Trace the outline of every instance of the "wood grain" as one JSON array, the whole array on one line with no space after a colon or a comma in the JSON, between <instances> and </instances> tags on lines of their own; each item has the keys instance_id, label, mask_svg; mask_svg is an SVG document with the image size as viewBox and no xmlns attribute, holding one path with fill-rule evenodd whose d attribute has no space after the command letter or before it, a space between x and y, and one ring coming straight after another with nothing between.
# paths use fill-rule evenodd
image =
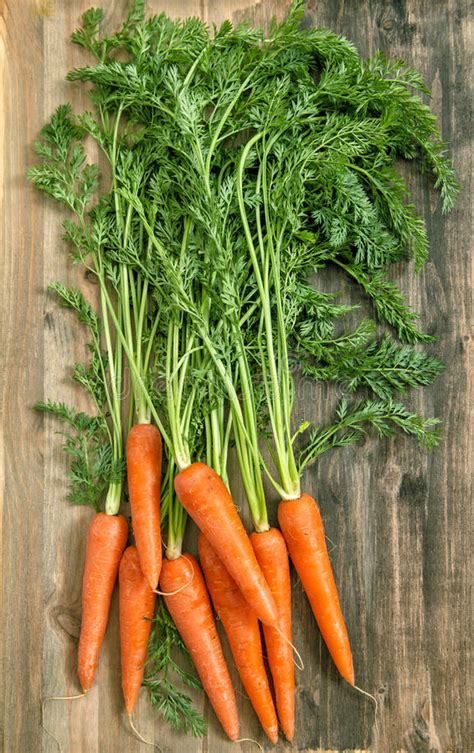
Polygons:
<instances>
[{"instance_id":1,"label":"wood grain","mask_svg":"<svg viewBox=\"0 0 474 753\"><path fill-rule=\"evenodd\" d=\"M295 640L306 666L297 679L297 733L293 747L280 741L276 751L372 751L376 753L467 753L472 750L469 685L471 580L470 539L470 424L469 357L472 340L470 312L471 153L470 149L472 32L466 1L457 0L308 0L305 23L327 26L350 37L365 55L379 47L392 56L399 55L422 71L433 92L433 107L452 150L463 188L456 211L443 219L423 176L410 178L417 204L426 221L432 247L431 260L417 279L400 270L408 300L423 311L424 326L439 338L433 349L449 366L435 386L416 398L416 404L444 419L445 439L429 457L407 439L367 440L363 447L327 456L306 477L306 488L319 499L330 539L335 542L332 557L353 647L358 684L375 694L379 705L377 725L372 705L340 680L320 639L299 583L294 578ZM80 356L83 348L71 318L59 313L43 289L55 277L86 287L90 284L68 265L61 238L58 211L27 185L23 172L33 158L31 144L45 118L66 98L79 108L85 105L80 88L64 82L65 71L81 62L81 52L67 42L88 0L10 0L3 2L0 23L2 87L0 105L3 228L1 276L1 495L3 624L1 633L2 739L4 753L57 753L58 746L41 728L41 697L78 693L75 670L85 529L90 512L66 507L64 483L65 463L52 423L34 414L30 406L41 397L81 400L65 374L65 366ZM117 609L115 599L96 685L86 700L47 703L44 719L67 753L134 753L145 749L128 731L120 696ZM136 722L141 731L172 753L220 753L255 750L251 743L231 744L224 739L206 702L196 695L209 722L209 735L201 742L173 734L150 708L145 695L140 699ZM251 18L262 24L285 11L286 0L265 0L252 6L247 0L153 0L148 7L175 15L198 14L210 23ZM303 382L299 386L298 418L323 418L335 403L334 393ZM266 744L233 669L244 734ZM112 27L124 12L126 0L107 3L107 22ZM238 505L245 507L241 490L234 484ZM337 282L328 274L323 281L332 290ZM354 293L349 283L343 293L349 301Z\"/></svg>"}]
</instances>

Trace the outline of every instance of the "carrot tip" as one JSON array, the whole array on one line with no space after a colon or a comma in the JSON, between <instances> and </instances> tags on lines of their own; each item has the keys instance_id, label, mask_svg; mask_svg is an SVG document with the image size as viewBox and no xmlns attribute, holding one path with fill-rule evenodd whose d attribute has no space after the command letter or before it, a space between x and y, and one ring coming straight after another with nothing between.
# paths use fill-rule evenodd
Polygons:
<instances>
[{"instance_id":1,"label":"carrot tip","mask_svg":"<svg viewBox=\"0 0 474 753\"><path fill-rule=\"evenodd\" d=\"M42 703L43 707L48 701L53 700L62 700L62 701L79 699L80 698L84 697L87 693L89 691L84 690L82 693L70 696L50 696L43 699Z\"/></svg>"},{"instance_id":2,"label":"carrot tip","mask_svg":"<svg viewBox=\"0 0 474 753\"><path fill-rule=\"evenodd\" d=\"M378 708L378 703L377 699L373 695L352 683L353 688L358 692L362 694L368 698L372 701L375 707L376 712Z\"/></svg>"},{"instance_id":3,"label":"carrot tip","mask_svg":"<svg viewBox=\"0 0 474 753\"><path fill-rule=\"evenodd\" d=\"M58 747L60 753L62 753L62 748L60 743L58 739L52 731L48 728L44 722L45 705L48 701L57 700L73 700L81 698L85 696L86 692L85 692L71 696L53 696L45 697L41 702L41 726L48 736L52 738L56 743Z\"/></svg>"},{"instance_id":4,"label":"carrot tip","mask_svg":"<svg viewBox=\"0 0 474 753\"><path fill-rule=\"evenodd\" d=\"M304 663L302 658L299 652L296 647L285 635L278 627L273 629L275 629L289 646L291 647L297 659L294 662L295 666L301 671L305 670L304 669Z\"/></svg>"},{"instance_id":5,"label":"carrot tip","mask_svg":"<svg viewBox=\"0 0 474 753\"><path fill-rule=\"evenodd\" d=\"M252 738L243 737L245 738L240 738L232 741L237 743L241 743L247 741L255 744L259 749L262 753L264 753L264 750L262 745L256 740Z\"/></svg>"},{"instance_id":6,"label":"carrot tip","mask_svg":"<svg viewBox=\"0 0 474 753\"><path fill-rule=\"evenodd\" d=\"M278 741L278 728L274 728L268 729L268 728L264 730L266 734L271 743L276 744Z\"/></svg>"},{"instance_id":7,"label":"carrot tip","mask_svg":"<svg viewBox=\"0 0 474 753\"><path fill-rule=\"evenodd\" d=\"M157 750L162 751L159 745L152 741L148 740L142 736L133 723L132 714L129 713L128 716L130 726L136 737L142 742L148 745L156 748Z\"/></svg>"}]
</instances>

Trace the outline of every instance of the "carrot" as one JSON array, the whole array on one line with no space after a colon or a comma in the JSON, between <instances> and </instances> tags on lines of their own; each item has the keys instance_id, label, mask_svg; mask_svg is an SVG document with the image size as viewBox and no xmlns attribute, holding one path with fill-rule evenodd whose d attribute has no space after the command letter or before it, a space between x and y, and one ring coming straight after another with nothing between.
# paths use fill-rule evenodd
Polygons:
<instances>
[{"instance_id":1,"label":"carrot","mask_svg":"<svg viewBox=\"0 0 474 753\"><path fill-rule=\"evenodd\" d=\"M279 616L279 631L264 625L263 630L269 666L272 675L279 721L283 732L290 742L294 738L295 716L295 685L293 653L291 644L292 638L291 589L288 553L284 538L278 529L272 528L263 532L250 534L250 539L260 566L277 604Z\"/></svg>"},{"instance_id":2,"label":"carrot","mask_svg":"<svg viewBox=\"0 0 474 753\"><path fill-rule=\"evenodd\" d=\"M175 477L175 488L178 499L208 540L262 623L276 627L278 623L278 613L274 599L262 573L247 535L228 490L221 478L208 466L202 463L193 463Z\"/></svg>"},{"instance_id":3,"label":"carrot","mask_svg":"<svg viewBox=\"0 0 474 753\"><path fill-rule=\"evenodd\" d=\"M346 628L341 610L336 586L327 550L323 525L319 508L316 502L310 495L303 493L298 499L284 500L278 506L278 520L293 562L301 580L320 630L335 664L344 679L354 686L355 681L351 649Z\"/></svg>"},{"instance_id":4,"label":"carrot","mask_svg":"<svg viewBox=\"0 0 474 753\"><path fill-rule=\"evenodd\" d=\"M118 571L121 556L126 544L128 533L127 519L120 515L116 516L98 513L92 520L88 530L82 597L82 617L78 653L78 674L83 693L88 692L94 683L100 649L105 633L108 619L111 597Z\"/></svg>"},{"instance_id":5,"label":"carrot","mask_svg":"<svg viewBox=\"0 0 474 753\"><path fill-rule=\"evenodd\" d=\"M217 632L211 606L202 573L196 560L191 554L185 554L172 560L164 559L160 581L162 591L170 595L164 596L165 603L190 654L205 691L224 730L231 740L236 741L239 735L239 723L235 696Z\"/></svg>"},{"instance_id":6,"label":"carrot","mask_svg":"<svg viewBox=\"0 0 474 753\"><path fill-rule=\"evenodd\" d=\"M151 622L154 612L156 597L141 569L138 551L135 546L130 546L125 551L120 562L119 579L120 627L122 680L122 685L126 709L130 717L133 712L142 683L148 643L151 630Z\"/></svg>"},{"instance_id":7,"label":"carrot","mask_svg":"<svg viewBox=\"0 0 474 753\"><path fill-rule=\"evenodd\" d=\"M221 621L227 636L236 666L247 694L266 734L272 743L276 743L278 739L278 723L262 655L262 647L258 620L255 613L245 600L241 592L212 547L204 535L200 534L198 543L200 559L209 592L216 611Z\"/></svg>"},{"instance_id":8,"label":"carrot","mask_svg":"<svg viewBox=\"0 0 474 753\"><path fill-rule=\"evenodd\" d=\"M158 584L162 560L160 521L160 496L162 445L160 434L157 428L148 422L133 425L128 435L126 450L128 485L130 497L133 530L140 560L141 568L151 588L156 589Z\"/></svg>"}]
</instances>

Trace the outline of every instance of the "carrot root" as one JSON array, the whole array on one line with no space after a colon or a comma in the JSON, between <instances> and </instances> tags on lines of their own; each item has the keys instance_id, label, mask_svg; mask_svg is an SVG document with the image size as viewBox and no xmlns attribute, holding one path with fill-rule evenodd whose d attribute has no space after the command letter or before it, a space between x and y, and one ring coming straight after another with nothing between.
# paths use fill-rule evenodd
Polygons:
<instances>
[{"instance_id":1,"label":"carrot root","mask_svg":"<svg viewBox=\"0 0 474 753\"><path fill-rule=\"evenodd\" d=\"M256 740L252 738L244 737L245 738L240 738L234 741L237 743L248 742L250 742L256 745L262 753L264 753L264 749L262 745Z\"/></svg>"},{"instance_id":2,"label":"carrot root","mask_svg":"<svg viewBox=\"0 0 474 753\"><path fill-rule=\"evenodd\" d=\"M122 685L126 709L129 715L132 714L142 685L148 642L151 630L151 622L154 612L156 597L141 569L139 555L136 547L130 546L125 550L120 564L119 577L119 597Z\"/></svg>"},{"instance_id":3,"label":"carrot root","mask_svg":"<svg viewBox=\"0 0 474 753\"><path fill-rule=\"evenodd\" d=\"M172 560L164 559L160 581L160 585L165 592L177 591L171 596L165 596L164 601L190 654L205 691L224 730L230 739L234 741L238 738L239 726L235 696L217 632L211 605L200 567L192 555L186 554ZM192 583L188 583L193 570L194 576ZM188 588L180 589L183 584L188 584Z\"/></svg>"},{"instance_id":4,"label":"carrot root","mask_svg":"<svg viewBox=\"0 0 474 753\"><path fill-rule=\"evenodd\" d=\"M278 626L278 612L272 595L257 561L248 536L238 514L231 496L222 479L208 466L202 463L194 463L175 476L175 488L178 499L208 540L248 602L262 622L267 625Z\"/></svg>"},{"instance_id":5,"label":"carrot root","mask_svg":"<svg viewBox=\"0 0 474 753\"><path fill-rule=\"evenodd\" d=\"M268 661L273 680L277 712L281 728L286 738L290 741L294 738L295 714L295 675L292 649L294 650L292 638L291 589L289 560L287 547L281 532L275 528L270 528L268 531L250 534L250 539L258 561L278 607L280 623L278 628L263 626L263 631Z\"/></svg>"},{"instance_id":6,"label":"carrot root","mask_svg":"<svg viewBox=\"0 0 474 753\"><path fill-rule=\"evenodd\" d=\"M57 700L65 701L68 700L75 700L83 697L88 693L83 693L70 696L49 696L43 699L41 703L41 726L48 736L55 741L58 747L59 753L62 753L62 748L59 740L56 736L46 725L44 721L45 710L45 706L48 701Z\"/></svg>"},{"instance_id":7,"label":"carrot root","mask_svg":"<svg viewBox=\"0 0 474 753\"><path fill-rule=\"evenodd\" d=\"M128 527L126 519L122 515L114 516L98 513L93 518L88 530L82 594L82 616L78 652L78 672L81 688L85 694L93 685L97 667L100 649L107 626L111 597L117 576L121 557L128 537Z\"/></svg>"},{"instance_id":8,"label":"carrot root","mask_svg":"<svg viewBox=\"0 0 474 753\"><path fill-rule=\"evenodd\" d=\"M280 628L274 628L281 637L284 642L287 643L296 657L296 660L292 660L297 669L304 672L305 666L302 657L295 645L291 640L289 640Z\"/></svg>"},{"instance_id":9,"label":"carrot root","mask_svg":"<svg viewBox=\"0 0 474 753\"><path fill-rule=\"evenodd\" d=\"M351 685L355 684L354 671L350 643L340 605L334 577L328 554L323 524L319 508L315 500L309 494L302 494L298 499L284 500L280 503L278 510L278 519L293 562L309 600L323 638L337 668L344 679Z\"/></svg>"},{"instance_id":10,"label":"carrot root","mask_svg":"<svg viewBox=\"0 0 474 753\"><path fill-rule=\"evenodd\" d=\"M153 424L135 424L129 432L126 445L127 474L134 535L140 559L141 568L149 583L151 589L156 589L158 585L162 559L160 520L160 496L162 449L162 441L158 430Z\"/></svg>"},{"instance_id":11,"label":"carrot root","mask_svg":"<svg viewBox=\"0 0 474 753\"><path fill-rule=\"evenodd\" d=\"M143 737L134 724L131 713L128 716L130 726L136 737L143 743L156 748L157 750L162 751L162 749L159 745L152 741L150 741Z\"/></svg>"},{"instance_id":12,"label":"carrot root","mask_svg":"<svg viewBox=\"0 0 474 753\"><path fill-rule=\"evenodd\" d=\"M275 744L278 739L278 722L263 660L259 623L255 613L245 600L237 585L228 572L209 542L204 535L200 533L198 545L201 563L214 607L223 625L241 680L264 731L271 742Z\"/></svg>"}]
</instances>

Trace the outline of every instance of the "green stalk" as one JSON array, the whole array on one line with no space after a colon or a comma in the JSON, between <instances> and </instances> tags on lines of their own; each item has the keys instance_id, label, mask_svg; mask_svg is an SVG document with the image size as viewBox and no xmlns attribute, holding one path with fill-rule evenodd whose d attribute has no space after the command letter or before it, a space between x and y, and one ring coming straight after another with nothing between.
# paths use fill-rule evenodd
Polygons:
<instances>
[{"instance_id":1,"label":"green stalk","mask_svg":"<svg viewBox=\"0 0 474 753\"><path fill-rule=\"evenodd\" d=\"M191 465L189 439L191 423L195 410L196 384L192 384L191 388L185 395L186 379L192 366L197 366L196 361L199 349L193 348L194 336L188 333L184 316L180 326L171 321L168 330L168 341L166 367L166 391L168 420L170 427L170 433L174 456L172 473L174 479L174 462L179 471ZM169 505L168 524L168 532L166 550L167 559L175 559L181 555L183 541L187 519L187 512L171 492Z\"/></svg>"},{"instance_id":2,"label":"green stalk","mask_svg":"<svg viewBox=\"0 0 474 753\"><path fill-rule=\"evenodd\" d=\"M179 390L180 375L178 370L173 367L178 364L179 358L179 337L180 331L178 326L174 322L170 322L168 329L168 338L166 368L166 397L168 418L174 457L179 470L186 468L191 464L190 453L186 439L183 435L180 418L181 407L182 405Z\"/></svg>"},{"instance_id":3,"label":"green stalk","mask_svg":"<svg viewBox=\"0 0 474 753\"><path fill-rule=\"evenodd\" d=\"M214 345L204 322L194 303L189 297L175 269L167 263L166 271L170 276L170 280L177 294L181 298L180 308L188 313L193 329L197 332L209 354L225 387L235 413L235 418L241 425L244 435L247 437L247 433L238 396L231 377L228 372L226 366L219 355ZM165 264L169 261L165 250L154 234L153 230L143 213L139 211L140 217L152 244L158 252L161 259Z\"/></svg>"},{"instance_id":4,"label":"green stalk","mask_svg":"<svg viewBox=\"0 0 474 753\"><path fill-rule=\"evenodd\" d=\"M168 531L166 547L166 557L170 560L176 559L182 554L182 546L187 519L187 515L184 509L173 494L168 507Z\"/></svg>"},{"instance_id":5,"label":"green stalk","mask_svg":"<svg viewBox=\"0 0 474 753\"><path fill-rule=\"evenodd\" d=\"M131 383L137 420L140 425L150 423L151 417L151 410L148 401L143 392L143 385L146 384L149 360L142 362L141 355L141 347L147 300L147 285L141 282L139 275L134 273L125 263L120 263L120 297L124 324L123 333L127 343L127 354L131 371ZM118 134L120 122L124 108L124 104L120 103L116 114L110 153L106 152L112 171L112 181L117 227L121 230L123 248L128 247L133 208L132 204L128 205L124 219L121 197L117 184L117 168ZM133 358L134 366L129 362Z\"/></svg>"},{"instance_id":6,"label":"green stalk","mask_svg":"<svg viewBox=\"0 0 474 753\"><path fill-rule=\"evenodd\" d=\"M239 426L236 426L234 433L242 480L250 509L254 527L259 532L268 530L268 518L261 470L262 466L259 447L257 422L252 382L244 345L241 342L239 351L238 366L238 376L240 383L245 424L251 445L243 436Z\"/></svg>"},{"instance_id":7,"label":"green stalk","mask_svg":"<svg viewBox=\"0 0 474 753\"><path fill-rule=\"evenodd\" d=\"M119 343L115 343L115 352L113 346L105 295L105 280L102 271L100 277L100 294L103 326L107 353L111 387L111 397L112 441L113 462L119 461L123 453L123 440L121 420L121 347ZM110 484L105 503L105 512L109 515L114 515L118 513L120 507L122 487L122 482L114 482Z\"/></svg>"},{"instance_id":8,"label":"green stalk","mask_svg":"<svg viewBox=\"0 0 474 753\"><path fill-rule=\"evenodd\" d=\"M216 403L212 379L212 376L209 382L210 403L216 405L205 417L205 430L208 464L220 477L229 488L229 481L227 471L228 450L229 444L228 440L232 425L232 411L226 417L225 410L225 402L222 395Z\"/></svg>"},{"instance_id":9,"label":"green stalk","mask_svg":"<svg viewBox=\"0 0 474 753\"><path fill-rule=\"evenodd\" d=\"M281 229L275 250L271 229L272 225L269 213L270 199L267 182L267 152L274 140L270 140L269 146L265 151L262 164L263 170L262 186L263 190L265 215L267 230L269 255L271 264L273 284L276 302L277 318L278 371L279 375L278 383L281 394L274 392L273 396L275 409L282 408L282 440L285 446L284 463L284 471L280 478L288 495L299 497L301 493L300 488L300 476L294 455L291 437L291 415L293 402L287 344L287 335L282 303L280 253L283 237L284 227ZM270 290L267 294L270 298ZM269 350L269 359L271 354Z\"/></svg>"},{"instance_id":10,"label":"green stalk","mask_svg":"<svg viewBox=\"0 0 474 753\"><path fill-rule=\"evenodd\" d=\"M121 312L119 308L119 320L115 315L114 307L109 295L102 262L101 251L96 252L91 254L93 265L90 269L97 277L99 284L99 293L102 323L107 356L107 362L110 379L108 380L104 363L101 353L101 344L94 337L94 346L99 358L107 405L112 424L112 431L106 421L108 437L111 443L114 464L119 463L123 455L123 442L121 404L122 370L122 344L119 340L113 341L108 314L113 312L114 324L121 326ZM116 515L120 509L123 481L110 482L105 501L105 512L109 515ZM91 241L89 230L85 220L84 211L76 214L84 234Z\"/></svg>"},{"instance_id":11,"label":"green stalk","mask_svg":"<svg viewBox=\"0 0 474 753\"><path fill-rule=\"evenodd\" d=\"M128 359L129 364L134 376L142 389L144 399L157 426L161 434L163 440L172 453L173 450L172 443L157 412L152 399L134 360L133 355L115 312L113 305L107 290L105 288L104 295L108 310L116 328L116 333L121 342L124 351Z\"/></svg>"},{"instance_id":12,"label":"green stalk","mask_svg":"<svg viewBox=\"0 0 474 753\"><path fill-rule=\"evenodd\" d=\"M264 157L259 168L259 173L263 195L267 240L265 244L258 208L257 209L257 229L259 256L255 247L246 211L243 186L243 174L250 150L266 135L262 130L249 140L242 153L237 172L237 191L240 214L259 294L261 309L261 327L265 333L264 346L261 330L259 336L262 370L276 455L276 463L280 482L277 486L270 476L271 481L284 498L297 498L300 494L300 482L291 440L290 423L292 405L289 368L284 319L281 303L279 247L275 250L273 239L273 230L269 212L269 198L266 174L266 160L268 151L277 136L274 136L264 150ZM274 322L271 305L272 286L277 303L277 316ZM275 354L275 341L278 350ZM267 368L269 373L269 381L267 377Z\"/></svg>"}]
</instances>

